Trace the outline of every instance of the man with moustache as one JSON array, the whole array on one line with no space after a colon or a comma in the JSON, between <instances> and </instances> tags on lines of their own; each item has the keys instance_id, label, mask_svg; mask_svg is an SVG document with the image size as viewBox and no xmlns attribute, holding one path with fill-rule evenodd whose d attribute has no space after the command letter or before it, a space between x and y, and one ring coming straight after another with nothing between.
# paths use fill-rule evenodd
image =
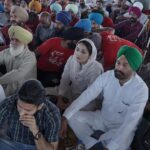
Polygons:
<instances>
[{"instance_id":1,"label":"man with moustache","mask_svg":"<svg viewBox=\"0 0 150 150\"><path fill-rule=\"evenodd\" d=\"M25 80L32 78L36 78L36 61L35 54L28 49L28 43L31 42L33 37L32 35L33 34L19 26L11 26L8 31L8 32L10 39L10 44L9 48L4 50L0 52L0 65L5 65L6 67L6 73L1 76L0 79L0 84L2 84L4 88L6 95L8 96L14 93L20 86Z\"/></svg>"},{"instance_id":2,"label":"man with moustache","mask_svg":"<svg viewBox=\"0 0 150 150\"><path fill-rule=\"evenodd\" d=\"M50 102L50 101L45 98L45 90L41 83L37 80L31 79L32 80L27 80L20 88L17 94L11 96L5 99L0 105L0 149L3 150L57 150L58 140L58 134L60 126L60 113L57 107ZM1 132L2 128L4 130Z\"/></svg>"},{"instance_id":3,"label":"man with moustache","mask_svg":"<svg viewBox=\"0 0 150 150\"><path fill-rule=\"evenodd\" d=\"M63 11L58 12L56 15L55 22L54 20L55 24L55 27L53 32L51 36L52 37L63 37L63 31L69 27L69 23L70 23L72 18L71 17L70 13L66 11L63 10Z\"/></svg>"},{"instance_id":4,"label":"man with moustache","mask_svg":"<svg viewBox=\"0 0 150 150\"><path fill-rule=\"evenodd\" d=\"M136 42L135 41L143 26L139 21L138 19L141 15L142 12L141 11L138 7L133 6L131 7L130 7L128 11L130 16L130 18L124 21L122 21L114 26L115 28L115 34L122 38L123 38L132 42Z\"/></svg>"},{"instance_id":5,"label":"man with moustache","mask_svg":"<svg viewBox=\"0 0 150 150\"><path fill-rule=\"evenodd\" d=\"M8 30L11 25L18 25L30 31L31 31L25 24L29 18L28 12L25 10L26 9L19 6L13 5L11 8L9 20L10 20L10 24L4 27L0 30L1 35L3 38L4 39L0 46L0 51L6 49L4 48L8 48L10 41L8 33Z\"/></svg>"},{"instance_id":6,"label":"man with moustache","mask_svg":"<svg viewBox=\"0 0 150 150\"><path fill-rule=\"evenodd\" d=\"M117 59L115 67L115 70L111 70L106 72L98 77L95 82L76 99L63 114L62 123L61 135L65 136L67 128L67 122L73 130L76 135L83 143L87 149L92 150L128 150L134 136L135 131L140 120L142 116L146 103L148 99L148 89L146 85L142 79L136 74L136 70L140 67L143 59L141 53L135 48L127 46L122 46L117 54ZM94 112L84 112L79 110L82 108L99 95L101 92L103 95L103 101L101 110L98 110Z\"/></svg>"}]
</instances>

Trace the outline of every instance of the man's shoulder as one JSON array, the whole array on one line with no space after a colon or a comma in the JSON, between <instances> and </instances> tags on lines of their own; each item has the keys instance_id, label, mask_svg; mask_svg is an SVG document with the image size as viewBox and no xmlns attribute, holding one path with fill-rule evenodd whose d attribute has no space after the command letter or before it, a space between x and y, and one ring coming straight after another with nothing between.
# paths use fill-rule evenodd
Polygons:
<instances>
[{"instance_id":1,"label":"man's shoulder","mask_svg":"<svg viewBox=\"0 0 150 150\"><path fill-rule=\"evenodd\" d=\"M5 108L3 107L8 107L6 108L10 107L14 107L16 104L16 100L17 102L18 97L15 93L14 95L12 95L6 98L0 103L0 107Z\"/></svg>"},{"instance_id":2,"label":"man's shoulder","mask_svg":"<svg viewBox=\"0 0 150 150\"><path fill-rule=\"evenodd\" d=\"M60 43L62 39L63 38L57 37L54 37L50 38L43 43L38 47L39 50L44 51L45 47L49 49L52 49L50 47L56 46L60 45Z\"/></svg>"},{"instance_id":3,"label":"man's shoulder","mask_svg":"<svg viewBox=\"0 0 150 150\"><path fill-rule=\"evenodd\" d=\"M136 72L135 79L135 83L137 84L146 86L146 84L142 78L143 77L140 77Z\"/></svg>"},{"instance_id":4,"label":"man's shoulder","mask_svg":"<svg viewBox=\"0 0 150 150\"><path fill-rule=\"evenodd\" d=\"M62 38L58 37L54 37L50 38L46 41L48 42L58 42L62 40ZM56 43L57 44L59 43ZM53 43L53 44L54 44L54 43Z\"/></svg>"},{"instance_id":5,"label":"man's shoulder","mask_svg":"<svg viewBox=\"0 0 150 150\"><path fill-rule=\"evenodd\" d=\"M35 53L29 50L27 46L25 49L25 51L23 51L22 55L19 56L23 58L21 59L26 59L24 60L29 59L31 60L34 61L36 60Z\"/></svg>"},{"instance_id":6,"label":"man's shoulder","mask_svg":"<svg viewBox=\"0 0 150 150\"><path fill-rule=\"evenodd\" d=\"M49 100L47 98L44 102L45 108L44 109L46 110L44 110L46 114L50 116L53 115L60 115L60 113L58 107Z\"/></svg>"}]
</instances>

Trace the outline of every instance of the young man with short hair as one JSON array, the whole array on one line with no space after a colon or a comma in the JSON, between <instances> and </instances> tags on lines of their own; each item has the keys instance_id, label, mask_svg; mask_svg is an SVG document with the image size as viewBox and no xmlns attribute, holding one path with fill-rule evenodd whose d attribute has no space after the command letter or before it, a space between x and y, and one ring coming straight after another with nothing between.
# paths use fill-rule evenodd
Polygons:
<instances>
[{"instance_id":1,"label":"young man with short hair","mask_svg":"<svg viewBox=\"0 0 150 150\"><path fill-rule=\"evenodd\" d=\"M15 150L13 149L22 150L55 150L57 149L58 141L58 134L60 126L60 114L58 108L45 98L45 90L41 83L37 80L32 79L27 81L23 84L19 90L18 94L10 96L1 103L0 104L0 127L1 131L0 132L0 148L4 150L4 149Z\"/></svg>"}]
</instances>

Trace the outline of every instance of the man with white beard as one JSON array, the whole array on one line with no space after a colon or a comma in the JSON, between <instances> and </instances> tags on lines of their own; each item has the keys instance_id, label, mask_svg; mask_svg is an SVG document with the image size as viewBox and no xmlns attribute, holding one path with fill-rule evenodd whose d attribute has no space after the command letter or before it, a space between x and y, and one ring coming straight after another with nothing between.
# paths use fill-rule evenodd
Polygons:
<instances>
[{"instance_id":1,"label":"man with white beard","mask_svg":"<svg viewBox=\"0 0 150 150\"><path fill-rule=\"evenodd\" d=\"M10 47L0 52L0 65L5 65L6 67L7 73L1 76L0 79L0 83L4 88L7 97L8 96L12 94L15 93L15 92L25 80L36 78L36 59L34 53L30 51L29 50L27 45L31 42L33 37L32 33L31 33L25 29L19 26L11 26L8 31L8 32L10 39Z\"/></svg>"}]
</instances>

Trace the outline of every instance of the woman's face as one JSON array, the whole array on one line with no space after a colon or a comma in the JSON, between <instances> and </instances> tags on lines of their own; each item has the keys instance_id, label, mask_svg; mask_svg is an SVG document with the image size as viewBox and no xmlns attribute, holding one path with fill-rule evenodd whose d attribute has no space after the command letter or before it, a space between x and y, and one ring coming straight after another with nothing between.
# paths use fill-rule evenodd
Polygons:
<instances>
[{"instance_id":1,"label":"woman's face","mask_svg":"<svg viewBox=\"0 0 150 150\"><path fill-rule=\"evenodd\" d=\"M87 48L83 43L79 43L79 45L78 43L75 49L75 53L74 54L76 58L79 63L83 64L87 63L88 59L89 59L90 55Z\"/></svg>"}]
</instances>

